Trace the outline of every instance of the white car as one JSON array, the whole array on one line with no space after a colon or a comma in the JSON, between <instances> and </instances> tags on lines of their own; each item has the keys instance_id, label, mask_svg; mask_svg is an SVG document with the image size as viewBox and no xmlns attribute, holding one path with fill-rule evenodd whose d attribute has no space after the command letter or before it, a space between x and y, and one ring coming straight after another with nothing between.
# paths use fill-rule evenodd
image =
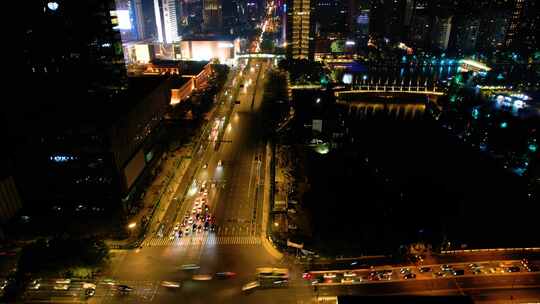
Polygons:
<instances>
[{"instance_id":1,"label":"white car","mask_svg":"<svg viewBox=\"0 0 540 304\"><path fill-rule=\"evenodd\" d=\"M245 292L252 291L260 286L260 283L257 281L253 281L248 283L244 285L243 284L242 291Z\"/></svg>"},{"instance_id":2,"label":"white car","mask_svg":"<svg viewBox=\"0 0 540 304\"><path fill-rule=\"evenodd\" d=\"M198 269L201 267L195 264L185 264L179 267L183 270L193 270Z\"/></svg>"},{"instance_id":3,"label":"white car","mask_svg":"<svg viewBox=\"0 0 540 304\"><path fill-rule=\"evenodd\" d=\"M192 280L199 281L207 281L212 279L212 275L206 274L197 274L192 276Z\"/></svg>"},{"instance_id":4,"label":"white car","mask_svg":"<svg viewBox=\"0 0 540 304\"><path fill-rule=\"evenodd\" d=\"M67 290L69 289L69 285L65 284L58 284L54 286L54 289L57 290Z\"/></svg>"},{"instance_id":5,"label":"white car","mask_svg":"<svg viewBox=\"0 0 540 304\"><path fill-rule=\"evenodd\" d=\"M164 281L160 284L164 287L174 288L178 288L181 287L181 283L179 282L168 281Z\"/></svg>"}]
</instances>

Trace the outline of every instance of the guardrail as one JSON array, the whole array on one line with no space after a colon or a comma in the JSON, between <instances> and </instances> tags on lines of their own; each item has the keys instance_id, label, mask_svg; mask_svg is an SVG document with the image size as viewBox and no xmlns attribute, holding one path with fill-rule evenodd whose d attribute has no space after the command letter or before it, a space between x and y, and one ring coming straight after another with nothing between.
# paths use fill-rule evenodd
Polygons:
<instances>
[{"instance_id":1,"label":"guardrail","mask_svg":"<svg viewBox=\"0 0 540 304\"><path fill-rule=\"evenodd\" d=\"M525 248L502 248L480 249L475 249L453 250L444 250L439 253L443 254L452 254L469 253L490 252L513 252L534 251L540 251L540 247L527 247Z\"/></svg>"}]
</instances>

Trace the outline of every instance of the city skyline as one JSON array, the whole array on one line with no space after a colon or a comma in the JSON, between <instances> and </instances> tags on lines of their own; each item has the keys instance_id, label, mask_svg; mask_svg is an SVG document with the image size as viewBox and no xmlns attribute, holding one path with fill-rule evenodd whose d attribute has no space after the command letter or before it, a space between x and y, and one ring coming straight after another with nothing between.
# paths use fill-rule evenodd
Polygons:
<instances>
[{"instance_id":1,"label":"city skyline","mask_svg":"<svg viewBox=\"0 0 540 304\"><path fill-rule=\"evenodd\" d=\"M83 303L364 303L372 301L403 301L405 295L415 302L454 303L540 302L540 240L536 234L540 195L540 157L538 146L540 119L540 50L538 46L539 6L534 0L434 0L83 0L40 0L20 3L27 20L20 27L22 58L8 91L1 121L7 136L0 157L0 303Z\"/></svg>"}]
</instances>

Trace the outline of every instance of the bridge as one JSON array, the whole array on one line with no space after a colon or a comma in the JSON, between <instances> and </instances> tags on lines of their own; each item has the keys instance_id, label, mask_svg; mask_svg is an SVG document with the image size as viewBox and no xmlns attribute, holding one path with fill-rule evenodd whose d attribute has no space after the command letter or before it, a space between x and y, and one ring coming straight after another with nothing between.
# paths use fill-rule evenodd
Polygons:
<instances>
[{"instance_id":1,"label":"bridge","mask_svg":"<svg viewBox=\"0 0 540 304\"><path fill-rule=\"evenodd\" d=\"M413 85L361 84L363 85L355 85L349 90L339 91L335 92L337 103L347 107L349 115L362 117L374 113L381 111L385 111L392 115L399 117L414 117L425 111L427 106L441 110L441 106L437 102L437 98L446 94L443 90L435 86L431 87L427 86ZM363 96L376 98L361 98ZM405 100L399 100L400 97Z\"/></svg>"},{"instance_id":2,"label":"bridge","mask_svg":"<svg viewBox=\"0 0 540 304\"><path fill-rule=\"evenodd\" d=\"M442 96L446 93L435 86L433 87L414 85L391 85L369 84L365 84L361 85L357 85L353 86L350 90L339 91L335 92L335 96L339 99L348 95L363 94L374 94L385 93L384 95L389 93L399 95L403 94L412 95Z\"/></svg>"}]
</instances>

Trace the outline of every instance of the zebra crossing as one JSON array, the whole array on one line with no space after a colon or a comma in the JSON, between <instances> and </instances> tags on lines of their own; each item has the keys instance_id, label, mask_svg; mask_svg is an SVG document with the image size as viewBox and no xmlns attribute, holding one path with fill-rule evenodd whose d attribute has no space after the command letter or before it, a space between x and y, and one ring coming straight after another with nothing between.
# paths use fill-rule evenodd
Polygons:
<instances>
[{"instance_id":1,"label":"zebra crossing","mask_svg":"<svg viewBox=\"0 0 540 304\"><path fill-rule=\"evenodd\" d=\"M261 241L260 237L254 236L226 236L204 235L199 235L195 236L191 236L183 237L178 239L160 238L153 237L145 240L142 245L145 246L149 246L153 247L160 246L188 247L193 246L200 246L227 245L260 245Z\"/></svg>"}]
</instances>

